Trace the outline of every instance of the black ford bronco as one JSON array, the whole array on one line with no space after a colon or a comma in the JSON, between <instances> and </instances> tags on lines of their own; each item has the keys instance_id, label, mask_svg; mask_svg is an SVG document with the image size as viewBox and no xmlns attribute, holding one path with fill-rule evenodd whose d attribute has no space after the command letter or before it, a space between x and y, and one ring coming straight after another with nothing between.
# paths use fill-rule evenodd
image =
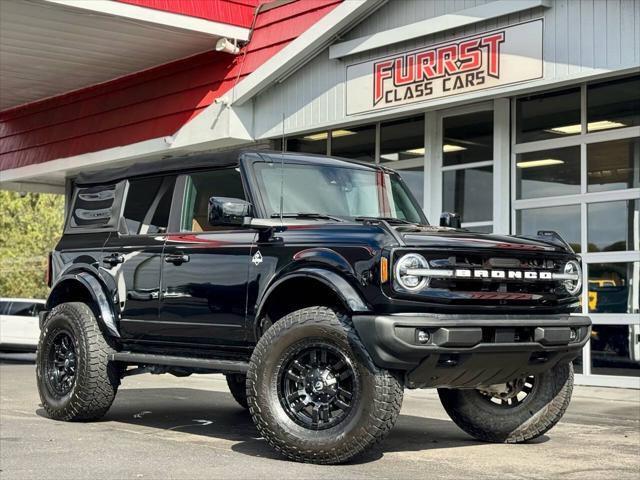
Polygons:
<instances>
[{"instance_id":1,"label":"black ford bronco","mask_svg":"<svg viewBox=\"0 0 640 480\"><path fill-rule=\"evenodd\" d=\"M590 318L570 314L578 308L582 282L581 264L568 245L553 232L540 232L536 238L480 234L461 229L456 215L443 213L440 226L431 226L399 175L385 167L320 156L259 151L244 151L171 159L77 177L73 183L64 234L50 258L51 293L42 314L36 376L42 403L51 418L69 421L97 420L109 410L122 377L142 373L225 373L232 396L250 412L261 435L279 452L292 460L322 463L345 462L384 438L399 416L404 388L437 388L444 408L459 427L478 439L493 442L523 442L542 435L559 421L569 404L573 383L572 362L590 336Z\"/></svg>"}]
</instances>

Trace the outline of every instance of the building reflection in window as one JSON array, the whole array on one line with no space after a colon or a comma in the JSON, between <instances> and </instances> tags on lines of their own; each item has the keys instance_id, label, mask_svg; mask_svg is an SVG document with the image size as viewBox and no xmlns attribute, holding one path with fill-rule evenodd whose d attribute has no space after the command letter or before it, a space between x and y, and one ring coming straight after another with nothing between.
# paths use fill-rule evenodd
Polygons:
<instances>
[{"instance_id":1,"label":"building reflection in window","mask_svg":"<svg viewBox=\"0 0 640 480\"><path fill-rule=\"evenodd\" d=\"M375 125L360 127L350 127L331 131L331 156L343 157L360 161L371 162L375 162L375 149L376 127Z\"/></svg>"},{"instance_id":2,"label":"building reflection in window","mask_svg":"<svg viewBox=\"0 0 640 480\"><path fill-rule=\"evenodd\" d=\"M516 182L518 198L524 199L575 194L580 194L580 146L561 148L528 153L518 155L516 161Z\"/></svg>"},{"instance_id":3,"label":"building reflection in window","mask_svg":"<svg viewBox=\"0 0 640 480\"><path fill-rule=\"evenodd\" d=\"M640 186L638 174L640 170L640 137L621 140L597 143L587 145L587 186L588 192L597 192L631 188Z\"/></svg>"}]
</instances>

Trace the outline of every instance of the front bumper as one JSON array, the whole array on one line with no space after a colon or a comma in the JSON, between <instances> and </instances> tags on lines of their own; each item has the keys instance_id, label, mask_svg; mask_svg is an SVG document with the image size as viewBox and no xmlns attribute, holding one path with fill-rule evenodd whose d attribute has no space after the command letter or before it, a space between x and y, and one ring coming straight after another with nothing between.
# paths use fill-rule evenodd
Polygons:
<instances>
[{"instance_id":1,"label":"front bumper","mask_svg":"<svg viewBox=\"0 0 640 480\"><path fill-rule=\"evenodd\" d=\"M410 388L436 387L471 388L501 383L515 378L548 370L560 362L570 362L578 355L590 336L591 324L589 317L569 315L453 315L431 314L398 314L394 315L355 315L352 322L377 367L405 371L406 386ZM418 339L419 331L427 333L428 341L422 344Z\"/></svg>"}]
</instances>

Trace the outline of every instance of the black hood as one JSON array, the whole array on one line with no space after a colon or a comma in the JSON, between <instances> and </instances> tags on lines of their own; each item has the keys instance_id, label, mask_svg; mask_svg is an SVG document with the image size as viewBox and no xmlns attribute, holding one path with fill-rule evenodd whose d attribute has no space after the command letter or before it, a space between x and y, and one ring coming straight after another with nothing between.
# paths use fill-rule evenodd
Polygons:
<instances>
[{"instance_id":1,"label":"black hood","mask_svg":"<svg viewBox=\"0 0 640 480\"><path fill-rule=\"evenodd\" d=\"M407 246L418 247L435 247L483 249L564 253L572 253L567 247L558 242L558 243L530 238L493 234L484 234L466 230L432 226L406 225L399 225L394 227L403 239Z\"/></svg>"}]
</instances>

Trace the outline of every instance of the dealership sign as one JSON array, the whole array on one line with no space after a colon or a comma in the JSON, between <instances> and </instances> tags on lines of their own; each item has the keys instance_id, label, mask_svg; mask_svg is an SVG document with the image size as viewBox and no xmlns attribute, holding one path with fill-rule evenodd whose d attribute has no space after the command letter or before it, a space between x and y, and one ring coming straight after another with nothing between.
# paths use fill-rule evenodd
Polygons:
<instances>
[{"instance_id":1,"label":"dealership sign","mask_svg":"<svg viewBox=\"0 0 640 480\"><path fill-rule=\"evenodd\" d=\"M453 41L348 66L346 89L347 111L349 115L413 103L541 78L543 74L542 47L543 21L537 20Z\"/></svg>"}]
</instances>

